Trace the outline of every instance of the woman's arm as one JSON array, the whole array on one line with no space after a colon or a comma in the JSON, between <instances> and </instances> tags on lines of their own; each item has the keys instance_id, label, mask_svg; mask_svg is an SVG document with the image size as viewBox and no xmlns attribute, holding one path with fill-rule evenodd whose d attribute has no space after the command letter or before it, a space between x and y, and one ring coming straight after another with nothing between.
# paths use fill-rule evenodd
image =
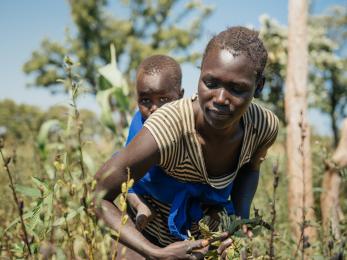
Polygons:
<instances>
[{"instance_id":1,"label":"woman's arm","mask_svg":"<svg viewBox=\"0 0 347 260\"><path fill-rule=\"evenodd\" d=\"M114 199L121 193L121 184L127 181L127 166L131 171L131 177L136 181L143 177L144 175L151 166L159 163L160 159L159 149L156 142L153 137L147 129L143 128L128 146L115 156L109 159L100 169L96 175L97 184L95 194L95 209L97 216L101 219L111 228L119 232L121 224L121 214L119 210L113 203ZM174 243L164 248L160 248L148 241L135 227L134 223L130 219L122 226L120 240L124 245L144 256L149 258L162 259L197 259L193 250L202 248L208 245L207 240L186 241L182 241Z\"/></svg>"},{"instance_id":2,"label":"woman's arm","mask_svg":"<svg viewBox=\"0 0 347 260\"><path fill-rule=\"evenodd\" d=\"M260 147L256 153L252 157L249 163L243 166L239 171L234 181L231 196L236 215L242 217L248 219L250 214L250 207L254 196L257 189L259 179L260 171L260 166L264 159L269 148L274 143L276 136L274 136L274 139L268 142L264 146Z\"/></svg>"},{"instance_id":3,"label":"woman's arm","mask_svg":"<svg viewBox=\"0 0 347 260\"><path fill-rule=\"evenodd\" d=\"M147 129L143 128L140 132L128 146L122 150L115 156L109 159L100 169L96 175L97 184L95 194L95 208L97 216L101 219L111 228L118 231L121 223L120 211L113 203L114 199L121 193L121 184L127 181L127 166L131 171L131 177L136 181L142 177L151 166L159 163L159 152L158 147L153 137ZM157 247L149 242L141 233L136 230L133 222L129 219L126 224L122 226L120 242L144 256L153 256L156 252Z\"/></svg>"},{"instance_id":4,"label":"woman's arm","mask_svg":"<svg viewBox=\"0 0 347 260\"><path fill-rule=\"evenodd\" d=\"M251 203L255 194L258 185L259 175L259 169L250 169L250 165L245 165L239 172L237 176L234 181L231 196L236 215L244 219L249 219L250 209Z\"/></svg>"}]
</instances>

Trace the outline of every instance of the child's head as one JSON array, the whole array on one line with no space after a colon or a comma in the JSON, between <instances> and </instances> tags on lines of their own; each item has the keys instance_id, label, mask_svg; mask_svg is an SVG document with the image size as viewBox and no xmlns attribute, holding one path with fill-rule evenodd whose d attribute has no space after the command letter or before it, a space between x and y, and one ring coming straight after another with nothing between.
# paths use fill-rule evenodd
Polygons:
<instances>
[{"instance_id":1,"label":"child's head","mask_svg":"<svg viewBox=\"0 0 347 260\"><path fill-rule=\"evenodd\" d=\"M267 52L262 42L258 37L258 32L242 27L231 27L212 38L207 46L202 59L201 72L199 83L199 101L207 122L215 127L220 128L228 127L235 121L240 120L241 116L245 113L253 97L259 95L264 85L265 80L263 74L267 59Z\"/></svg>"},{"instance_id":2,"label":"child's head","mask_svg":"<svg viewBox=\"0 0 347 260\"><path fill-rule=\"evenodd\" d=\"M145 59L140 65L137 73L136 82L136 86L139 109L144 119L146 119L157 109L166 103L182 98L184 92L181 87L182 75L180 65L171 57L164 55L154 55Z\"/></svg>"}]
</instances>

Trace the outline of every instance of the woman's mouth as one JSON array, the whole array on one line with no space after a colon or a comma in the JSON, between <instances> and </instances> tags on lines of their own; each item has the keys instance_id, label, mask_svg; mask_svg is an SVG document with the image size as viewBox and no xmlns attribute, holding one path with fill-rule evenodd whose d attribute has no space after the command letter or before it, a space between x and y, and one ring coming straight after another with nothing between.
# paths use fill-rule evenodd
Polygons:
<instances>
[{"instance_id":1,"label":"woman's mouth","mask_svg":"<svg viewBox=\"0 0 347 260\"><path fill-rule=\"evenodd\" d=\"M230 118L232 115L233 114L229 111L224 111L212 109L208 109L208 114L209 112L210 116L218 120L224 120Z\"/></svg>"}]
</instances>

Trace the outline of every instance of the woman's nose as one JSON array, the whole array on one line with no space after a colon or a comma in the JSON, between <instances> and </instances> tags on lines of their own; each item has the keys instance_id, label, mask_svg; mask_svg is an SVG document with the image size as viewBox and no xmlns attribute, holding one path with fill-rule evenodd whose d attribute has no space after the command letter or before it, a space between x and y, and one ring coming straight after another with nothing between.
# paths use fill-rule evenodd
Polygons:
<instances>
[{"instance_id":1,"label":"woman's nose","mask_svg":"<svg viewBox=\"0 0 347 260\"><path fill-rule=\"evenodd\" d=\"M220 88L216 90L215 102L220 105L229 105L230 103L229 96L228 98L228 93L224 88Z\"/></svg>"}]
</instances>

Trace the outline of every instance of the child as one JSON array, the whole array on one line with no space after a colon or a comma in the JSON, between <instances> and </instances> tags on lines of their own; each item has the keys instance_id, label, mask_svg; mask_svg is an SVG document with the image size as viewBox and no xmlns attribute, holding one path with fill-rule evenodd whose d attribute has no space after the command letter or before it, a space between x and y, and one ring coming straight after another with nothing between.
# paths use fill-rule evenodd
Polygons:
<instances>
[{"instance_id":1,"label":"child","mask_svg":"<svg viewBox=\"0 0 347 260\"><path fill-rule=\"evenodd\" d=\"M268 149L276 139L278 128L278 119L272 112L252 102L253 97L258 96L262 90L265 80L263 73L267 59L267 52L257 32L243 27L231 27L212 38L206 48L203 56L200 76L198 84L198 97L191 99L181 99L162 107L146 121L143 128L127 147L116 157L112 158L98 171L96 193L103 198L96 202L96 213L111 228L119 230L121 225L120 213L112 203L115 196L120 193L120 186L127 178L127 166L131 169L132 177L139 185L139 190L148 203L156 207L156 214L153 219L141 233L135 229L131 221L122 226L121 242L145 257L164 259L195 259L196 250L206 247L208 240L182 240L187 237L187 229L191 229L192 236L197 237L196 223L202 216L201 203L206 203L210 207L223 206L230 213L245 218L249 217L250 204L257 189L260 167ZM161 166L167 174L157 174L150 179L143 177L148 168L157 164ZM223 259L226 248L233 242L227 238L217 250ZM187 210L194 206L193 212ZM190 215L197 212L201 214Z\"/></svg>"},{"instance_id":2,"label":"child","mask_svg":"<svg viewBox=\"0 0 347 260\"><path fill-rule=\"evenodd\" d=\"M136 82L137 101L139 109L134 116L130 125L126 144L127 146L130 142L142 128L144 121L161 106L169 102L183 98L184 91L181 86L182 75L180 65L171 57L164 55L154 55L145 59L140 65L137 73ZM141 232L147 223L153 216L151 211L134 192L131 188L128 195L128 200L130 204L136 211L136 226ZM149 170L149 172L162 171L161 167L155 166Z\"/></svg>"}]
</instances>

